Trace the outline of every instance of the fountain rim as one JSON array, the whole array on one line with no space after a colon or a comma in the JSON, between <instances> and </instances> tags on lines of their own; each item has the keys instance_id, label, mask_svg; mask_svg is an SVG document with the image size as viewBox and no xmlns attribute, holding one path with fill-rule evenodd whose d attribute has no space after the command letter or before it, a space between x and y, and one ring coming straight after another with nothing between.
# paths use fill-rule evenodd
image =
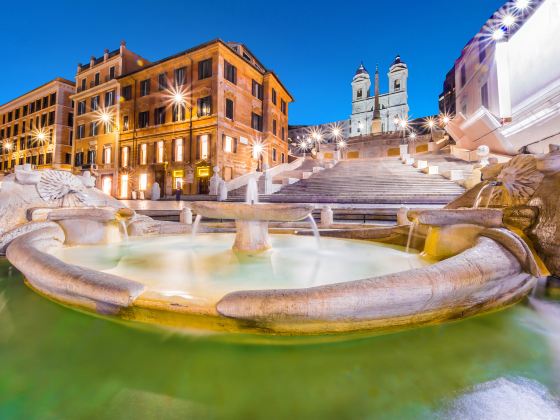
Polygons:
<instances>
[{"instance_id":1,"label":"fountain rim","mask_svg":"<svg viewBox=\"0 0 560 420\"><path fill-rule=\"evenodd\" d=\"M293 222L303 220L311 214L315 208L315 204L291 203L252 203L230 202L200 201L188 203L188 207L196 213L212 219L227 219L247 221L256 221L269 222L273 221L280 222Z\"/></svg>"},{"instance_id":2,"label":"fountain rim","mask_svg":"<svg viewBox=\"0 0 560 420\"><path fill-rule=\"evenodd\" d=\"M146 291L146 287L137 281L65 263L48 252L49 248L63 245L65 234L58 224L50 221L51 225L23 235L12 242L7 251L8 260L22 272L31 286L53 300L101 313L108 312L144 322L151 322L161 325L157 318L134 315L138 309L158 313L174 313L186 316L206 316L215 318L221 332L242 332L287 335L307 335L349 333L410 327L416 325L440 322L503 307L521 300L532 288L536 278L530 274L525 273L514 254L496 241L482 236L473 247L457 255L426 267L403 271L392 274L301 289L242 290L226 294L216 303L197 303ZM464 291L460 290L458 304L448 306L456 296L457 284L449 280L448 271L455 264L460 264ZM470 301L473 291L477 292L477 302ZM482 261L477 260L476 255L489 255ZM503 258L509 259L510 263L504 269ZM435 282L433 273L439 273Z\"/></svg>"}]
</instances>

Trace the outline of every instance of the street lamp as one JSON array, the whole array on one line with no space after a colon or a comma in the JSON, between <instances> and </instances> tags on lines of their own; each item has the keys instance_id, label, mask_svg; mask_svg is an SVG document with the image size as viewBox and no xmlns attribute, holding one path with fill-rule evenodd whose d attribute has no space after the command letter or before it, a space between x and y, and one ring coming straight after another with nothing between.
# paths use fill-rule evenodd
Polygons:
<instances>
[{"instance_id":1,"label":"street lamp","mask_svg":"<svg viewBox=\"0 0 560 420\"><path fill-rule=\"evenodd\" d=\"M262 171L263 165L263 157L265 149L265 147L264 143L260 140L254 140L252 146L252 158L257 161L257 171Z\"/></svg>"},{"instance_id":2,"label":"street lamp","mask_svg":"<svg viewBox=\"0 0 560 420\"><path fill-rule=\"evenodd\" d=\"M415 132L413 131L411 131L409 135L409 143L412 142L413 144L412 150L410 150L410 153L411 157L414 153L415 148L414 146L416 139L417 136ZM410 149L410 147L408 148Z\"/></svg>"},{"instance_id":3,"label":"street lamp","mask_svg":"<svg viewBox=\"0 0 560 420\"><path fill-rule=\"evenodd\" d=\"M430 142L433 142L433 130L435 126L435 119L432 117L428 117L425 121L425 127L429 129L430 131Z\"/></svg>"},{"instance_id":4,"label":"street lamp","mask_svg":"<svg viewBox=\"0 0 560 420\"><path fill-rule=\"evenodd\" d=\"M408 122L406 118L402 117L404 118L399 119L399 120L398 124L401 129L402 133L402 139L401 143L404 144L406 144L405 136L406 134L406 130L408 126Z\"/></svg>"}]
</instances>

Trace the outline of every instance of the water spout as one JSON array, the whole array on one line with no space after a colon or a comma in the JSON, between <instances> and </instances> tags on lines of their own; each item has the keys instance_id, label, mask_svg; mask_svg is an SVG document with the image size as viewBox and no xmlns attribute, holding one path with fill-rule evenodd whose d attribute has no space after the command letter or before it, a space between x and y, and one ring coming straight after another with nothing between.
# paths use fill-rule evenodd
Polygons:
<instances>
[{"instance_id":1,"label":"water spout","mask_svg":"<svg viewBox=\"0 0 560 420\"><path fill-rule=\"evenodd\" d=\"M246 197L245 202L248 204L255 204L259 202L259 198L258 185L256 180L255 177L251 177L248 182L246 188Z\"/></svg>"},{"instance_id":2,"label":"water spout","mask_svg":"<svg viewBox=\"0 0 560 420\"><path fill-rule=\"evenodd\" d=\"M202 215L201 214L197 214L197 215L194 222L192 226L191 234L193 239L196 237L201 219L202 219Z\"/></svg>"},{"instance_id":3,"label":"water spout","mask_svg":"<svg viewBox=\"0 0 560 420\"><path fill-rule=\"evenodd\" d=\"M419 223L418 219L414 219L410 226L409 231L406 248L406 253L410 253L411 244L414 232Z\"/></svg>"},{"instance_id":4,"label":"water spout","mask_svg":"<svg viewBox=\"0 0 560 420\"><path fill-rule=\"evenodd\" d=\"M123 242L126 244L128 244L129 240L128 230L127 229L127 225L124 219L121 219L118 221L122 231L123 237Z\"/></svg>"},{"instance_id":5,"label":"water spout","mask_svg":"<svg viewBox=\"0 0 560 420\"><path fill-rule=\"evenodd\" d=\"M317 245L318 248L320 248L320 236L318 228L314 218L312 214L307 215L307 219L310 225L314 235Z\"/></svg>"}]
</instances>

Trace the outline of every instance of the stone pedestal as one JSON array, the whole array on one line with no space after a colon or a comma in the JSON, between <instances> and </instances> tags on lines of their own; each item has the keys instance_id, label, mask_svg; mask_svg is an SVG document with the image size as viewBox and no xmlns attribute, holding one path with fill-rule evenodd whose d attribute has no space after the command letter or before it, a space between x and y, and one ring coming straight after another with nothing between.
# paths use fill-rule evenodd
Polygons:
<instances>
[{"instance_id":1,"label":"stone pedestal","mask_svg":"<svg viewBox=\"0 0 560 420\"><path fill-rule=\"evenodd\" d=\"M265 251L271 248L270 238L268 232L268 221L258 221L236 220L236 235L234 244L232 250L240 252L260 252Z\"/></svg>"},{"instance_id":2,"label":"stone pedestal","mask_svg":"<svg viewBox=\"0 0 560 420\"><path fill-rule=\"evenodd\" d=\"M321 211L321 227L327 227L331 226L334 222L333 212L330 206L325 206Z\"/></svg>"},{"instance_id":3,"label":"stone pedestal","mask_svg":"<svg viewBox=\"0 0 560 420\"><path fill-rule=\"evenodd\" d=\"M193 214L191 209L189 208L183 208L180 213L180 223L187 224L191 225L193 222Z\"/></svg>"}]
</instances>

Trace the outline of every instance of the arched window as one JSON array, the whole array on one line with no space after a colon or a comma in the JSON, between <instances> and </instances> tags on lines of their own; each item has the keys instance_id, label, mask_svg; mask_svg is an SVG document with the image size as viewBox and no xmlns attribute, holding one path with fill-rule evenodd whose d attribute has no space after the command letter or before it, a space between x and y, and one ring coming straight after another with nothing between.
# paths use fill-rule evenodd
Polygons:
<instances>
[{"instance_id":1,"label":"arched window","mask_svg":"<svg viewBox=\"0 0 560 420\"><path fill-rule=\"evenodd\" d=\"M396 91L400 91L401 87L401 83L400 80L395 80L394 83L394 90Z\"/></svg>"},{"instance_id":2,"label":"arched window","mask_svg":"<svg viewBox=\"0 0 560 420\"><path fill-rule=\"evenodd\" d=\"M358 97L356 98L361 98L362 96L362 89L358 89L357 92L356 96Z\"/></svg>"}]
</instances>

